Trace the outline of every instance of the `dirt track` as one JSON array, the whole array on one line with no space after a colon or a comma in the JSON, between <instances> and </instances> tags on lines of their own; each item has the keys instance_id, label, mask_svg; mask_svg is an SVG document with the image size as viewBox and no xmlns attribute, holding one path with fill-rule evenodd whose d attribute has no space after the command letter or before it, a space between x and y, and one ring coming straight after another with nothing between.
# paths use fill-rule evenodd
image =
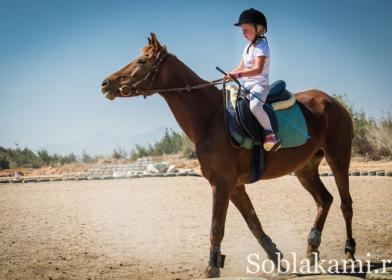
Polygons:
<instances>
[{"instance_id":1,"label":"dirt track","mask_svg":"<svg viewBox=\"0 0 392 280\"><path fill-rule=\"evenodd\" d=\"M56 182L26 184L0 185L0 279L188 279L201 277L207 263L211 209L211 193L206 179L194 177L175 178L150 178L106 181ZM273 180L258 182L247 188L265 230L284 253L295 252L302 258L306 247L306 238L315 217L315 205L312 199L292 175ZM392 219L391 215L392 179L387 177L350 177L351 191L354 202L354 232L357 243L357 257L366 259L366 253L371 253L371 259L392 259ZM223 276L246 276L247 254L259 253L261 258L266 258L260 247L236 209L230 204L226 226L225 238L222 245L222 252L227 255L226 265L222 272ZM343 248L345 240L344 221L340 211L338 194L332 177L324 177L323 181L335 198L325 228L320 249L322 258L344 258Z\"/></svg>"}]
</instances>

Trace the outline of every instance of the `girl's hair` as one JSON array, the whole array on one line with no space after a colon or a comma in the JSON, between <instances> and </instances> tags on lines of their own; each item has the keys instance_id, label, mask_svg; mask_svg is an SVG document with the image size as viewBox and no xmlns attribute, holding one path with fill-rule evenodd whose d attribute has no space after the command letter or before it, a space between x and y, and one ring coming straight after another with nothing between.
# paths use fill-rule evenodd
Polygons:
<instances>
[{"instance_id":1,"label":"girl's hair","mask_svg":"<svg viewBox=\"0 0 392 280\"><path fill-rule=\"evenodd\" d=\"M267 42L267 38L263 35L265 34L265 30L264 26L258 24L256 25L255 26L256 30L256 34L255 38L252 42L248 47L247 49L247 53L249 52L249 48L253 45L257 46L256 45L258 41L264 38ZM260 31L259 29L260 26Z\"/></svg>"},{"instance_id":2,"label":"girl's hair","mask_svg":"<svg viewBox=\"0 0 392 280\"><path fill-rule=\"evenodd\" d=\"M263 25L258 25L260 24L256 25L256 36L260 37L264 36L265 32L265 29ZM258 32L259 27L260 29Z\"/></svg>"}]
</instances>

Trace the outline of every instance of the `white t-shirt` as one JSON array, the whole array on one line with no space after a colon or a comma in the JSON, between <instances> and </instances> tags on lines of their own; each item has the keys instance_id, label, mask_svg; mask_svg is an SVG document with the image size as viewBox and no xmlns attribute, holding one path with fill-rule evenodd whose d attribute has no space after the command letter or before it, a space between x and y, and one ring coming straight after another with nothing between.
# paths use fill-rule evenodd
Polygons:
<instances>
[{"instance_id":1,"label":"white t-shirt","mask_svg":"<svg viewBox=\"0 0 392 280\"><path fill-rule=\"evenodd\" d=\"M266 39L262 38L257 41L256 46L252 45L247 53L248 48L251 43L247 44L245 48L242 56L244 64L244 70L248 70L255 67L255 60L257 56L264 56L266 57L263 69L261 74L256 76L248 77L243 77L244 85L246 88L251 89L254 85L259 84L263 86L269 85L269 73L270 57L270 53L268 43Z\"/></svg>"}]
</instances>

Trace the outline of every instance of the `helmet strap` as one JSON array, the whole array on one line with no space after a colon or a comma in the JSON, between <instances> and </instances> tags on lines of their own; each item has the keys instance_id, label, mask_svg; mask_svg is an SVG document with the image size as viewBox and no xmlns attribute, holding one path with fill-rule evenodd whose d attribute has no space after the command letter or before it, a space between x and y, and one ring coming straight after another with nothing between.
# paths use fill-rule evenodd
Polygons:
<instances>
[{"instance_id":1,"label":"helmet strap","mask_svg":"<svg viewBox=\"0 0 392 280\"><path fill-rule=\"evenodd\" d=\"M255 34L256 34L254 40L253 39L252 44L255 44L257 41L259 37L257 30L257 24L256 23L254 24Z\"/></svg>"},{"instance_id":2,"label":"helmet strap","mask_svg":"<svg viewBox=\"0 0 392 280\"><path fill-rule=\"evenodd\" d=\"M264 36L259 36L257 33L257 24L254 24L254 26L256 34L254 40L249 45L247 49L247 55L249 52L249 50L252 45L253 45L257 46L256 45L260 39L265 38L266 40L266 37Z\"/></svg>"}]
</instances>

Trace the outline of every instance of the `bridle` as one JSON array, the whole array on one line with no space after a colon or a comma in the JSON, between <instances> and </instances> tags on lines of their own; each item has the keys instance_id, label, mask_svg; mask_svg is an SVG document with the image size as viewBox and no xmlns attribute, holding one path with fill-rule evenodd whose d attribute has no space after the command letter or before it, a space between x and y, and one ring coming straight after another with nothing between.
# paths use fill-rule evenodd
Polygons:
<instances>
[{"instance_id":1,"label":"bridle","mask_svg":"<svg viewBox=\"0 0 392 280\"><path fill-rule=\"evenodd\" d=\"M142 93L137 88L139 85L145 82L152 76L149 88L151 89L157 73L159 70L159 68L163 61L168 55L168 52L167 52L165 47L163 47L155 57L155 59L152 67L150 70L143 78L136 82L131 85L124 85L119 88L122 97L128 97L130 96L132 91L137 91L138 93ZM123 77L131 78L131 75L127 75Z\"/></svg>"},{"instance_id":2,"label":"bridle","mask_svg":"<svg viewBox=\"0 0 392 280\"><path fill-rule=\"evenodd\" d=\"M134 93L144 95L145 98L148 95L159 92L159 93L173 91L185 91L189 92L194 89L196 89L214 86L221 83L224 79L220 79L214 80L204 84L195 85L191 86L188 84L184 87L177 88L157 89L152 89L153 84L155 80L156 76L159 71L161 65L165 59L169 54L167 51L166 47L162 47L162 48L156 56L152 67L148 73L141 79L131 85L124 85L119 88L120 93L122 97L130 97ZM150 84L148 89L138 89L137 87L141 84L146 82L146 81L151 78ZM123 77L131 78L131 74Z\"/></svg>"}]
</instances>

